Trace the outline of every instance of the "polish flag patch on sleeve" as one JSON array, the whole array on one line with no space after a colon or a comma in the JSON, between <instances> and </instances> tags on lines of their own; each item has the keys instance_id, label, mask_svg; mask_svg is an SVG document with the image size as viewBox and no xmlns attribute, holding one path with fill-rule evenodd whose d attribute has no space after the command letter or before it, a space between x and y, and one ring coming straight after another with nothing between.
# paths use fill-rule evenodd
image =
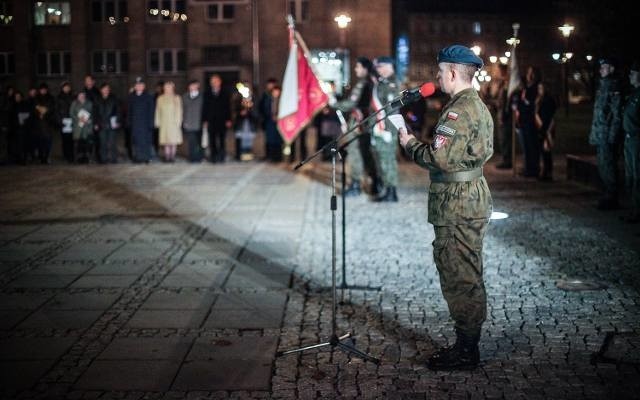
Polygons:
<instances>
[{"instance_id":1,"label":"polish flag patch on sleeve","mask_svg":"<svg viewBox=\"0 0 640 400\"><path fill-rule=\"evenodd\" d=\"M458 113L451 111L447 113L447 119L454 120L454 121L458 119Z\"/></svg>"},{"instance_id":2,"label":"polish flag patch on sleeve","mask_svg":"<svg viewBox=\"0 0 640 400\"><path fill-rule=\"evenodd\" d=\"M436 135L432 144L432 149L435 153L438 149L446 145L448 141L448 137L441 135Z\"/></svg>"}]
</instances>

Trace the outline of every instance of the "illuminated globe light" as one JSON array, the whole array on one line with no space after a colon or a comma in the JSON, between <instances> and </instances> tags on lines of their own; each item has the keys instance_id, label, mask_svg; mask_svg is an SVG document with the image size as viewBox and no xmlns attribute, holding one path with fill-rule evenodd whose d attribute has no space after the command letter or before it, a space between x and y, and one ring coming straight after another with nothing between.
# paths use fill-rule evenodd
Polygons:
<instances>
[{"instance_id":1,"label":"illuminated globe light","mask_svg":"<svg viewBox=\"0 0 640 400\"><path fill-rule=\"evenodd\" d=\"M508 57L504 56L501 56L499 59L502 65L503 64L507 64L508 62Z\"/></svg>"},{"instance_id":2,"label":"illuminated globe light","mask_svg":"<svg viewBox=\"0 0 640 400\"><path fill-rule=\"evenodd\" d=\"M348 25L352 20L349 16L344 14L340 14L334 18L334 20L338 25L338 27L342 29L347 28Z\"/></svg>"},{"instance_id":3,"label":"illuminated globe light","mask_svg":"<svg viewBox=\"0 0 640 400\"><path fill-rule=\"evenodd\" d=\"M481 76L485 77L487 75L487 71L485 70L481 70L480 73Z\"/></svg>"},{"instance_id":4,"label":"illuminated globe light","mask_svg":"<svg viewBox=\"0 0 640 400\"><path fill-rule=\"evenodd\" d=\"M149 12L151 15L157 16L159 14L159 10L157 9L150 9Z\"/></svg>"},{"instance_id":5,"label":"illuminated globe light","mask_svg":"<svg viewBox=\"0 0 640 400\"><path fill-rule=\"evenodd\" d=\"M492 220L498 220L505 219L509 217L510 216L506 213L501 212L493 211L490 218Z\"/></svg>"},{"instance_id":6,"label":"illuminated globe light","mask_svg":"<svg viewBox=\"0 0 640 400\"><path fill-rule=\"evenodd\" d=\"M558 60L560 59L560 54L558 53L553 53L552 56L553 59L557 61Z\"/></svg>"},{"instance_id":7,"label":"illuminated globe light","mask_svg":"<svg viewBox=\"0 0 640 400\"><path fill-rule=\"evenodd\" d=\"M573 53L571 52L567 52L566 54L565 52L565 56L568 60L571 59L573 57Z\"/></svg>"},{"instance_id":8,"label":"illuminated globe light","mask_svg":"<svg viewBox=\"0 0 640 400\"><path fill-rule=\"evenodd\" d=\"M181 14L180 19L181 17L181 20L186 22L188 18L186 14Z\"/></svg>"},{"instance_id":9,"label":"illuminated globe light","mask_svg":"<svg viewBox=\"0 0 640 400\"><path fill-rule=\"evenodd\" d=\"M492 76L489 75L485 76L485 80L486 82L490 82L492 78L490 77Z\"/></svg>"},{"instance_id":10,"label":"illuminated globe light","mask_svg":"<svg viewBox=\"0 0 640 400\"><path fill-rule=\"evenodd\" d=\"M586 55L586 60L588 61L592 61L593 57L592 55Z\"/></svg>"},{"instance_id":11,"label":"illuminated globe light","mask_svg":"<svg viewBox=\"0 0 640 400\"><path fill-rule=\"evenodd\" d=\"M478 77L478 81L483 82L485 81L485 76L481 75L479 76Z\"/></svg>"},{"instance_id":12,"label":"illuminated globe light","mask_svg":"<svg viewBox=\"0 0 640 400\"><path fill-rule=\"evenodd\" d=\"M245 85L241 82L239 82L236 84L236 88L243 98L247 99L251 97L251 93L250 88Z\"/></svg>"},{"instance_id":13,"label":"illuminated globe light","mask_svg":"<svg viewBox=\"0 0 640 400\"><path fill-rule=\"evenodd\" d=\"M489 59L491 63L496 63L498 59L498 57L496 56L490 56Z\"/></svg>"},{"instance_id":14,"label":"illuminated globe light","mask_svg":"<svg viewBox=\"0 0 640 400\"><path fill-rule=\"evenodd\" d=\"M479 56L481 52L481 50L480 46L476 45L475 45L470 48L476 56Z\"/></svg>"},{"instance_id":15,"label":"illuminated globe light","mask_svg":"<svg viewBox=\"0 0 640 400\"><path fill-rule=\"evenodd\" d=\"M504 53L507 58L509 58L511 56L511 52L509 51L507 51Z\"/></svg>"},{"instance_id":16,"label":"illuminated globe light","mask_svg":"<svg viewBox=\"0 0 640 400\"><path fill-rule=\"evenodd\" d=\"M571 34L575 27L567 23L566 23L559 27L558 28L562 33L563 36L568 38Z\"/></svg>"}]
</instances>

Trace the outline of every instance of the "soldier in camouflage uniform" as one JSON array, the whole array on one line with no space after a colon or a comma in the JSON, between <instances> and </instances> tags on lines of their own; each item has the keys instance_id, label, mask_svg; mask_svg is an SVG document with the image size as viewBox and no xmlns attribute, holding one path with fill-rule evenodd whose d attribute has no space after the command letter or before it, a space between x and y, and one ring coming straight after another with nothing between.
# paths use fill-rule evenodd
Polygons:
<instances>
[{"instance_id":1,"label":"soldier in camouflage uniform","mask_svg":"<svg viewBox=\"0 0 640 400\"><path fill-rule=\"evenodd\" d=\"M373 66L370 60L364 57L359 57L356 62L355 73L358 80L356 84L351 91L348 98L335 104L334 107L345 113L351 113L349 124L350 130L368 116L371 98L373 84L372 73ZM363 126L361 132L357 133L357 138L347 145L347 155L350 166L350 173L351 183L345 192L346 196L354 196L361 194L361 181L365 170L370 177L375 180L376 176L376 166L371 153L371 139L370 130Z\"/></svg>"},{"instance_id":2,"label":"soldier in camouflage uniform","mask_svg":"<svg viewBox=\"0 0 640 400\"><path fill-rule=\"evenodd\" d=\"M478 345L482 325L486 318L486 296L483 278L483 263L482 256L483 240L492 210L492 198L481 168L493 154L493 122L491 114L471 84L474 74L484 63L468 47L453 45L440 51L438 57L438 81L442 90L452 96L440 115L431 144L422 143L403 129L399 132L400 143L412 159L419 165L429 170L431 180L428 199L428 221L434 225L435 237L433 244L434 260L440 276L441 288L455 326L457 339L454 345L437 351L426 363L431 370L474 369L480 361Z\"/></svg>"},{"instance_id":3,"label":"soldier in camouflage uniform","mask_svg":"<svg viewBox=\"0 0 640 400\"><path fill-rule=\"evenodd\" d=\"M622 99L619 81L614 75L615 68L612 61L608 59L599 60L601 80L596 93L592 125L589 139L589 143L597 147L597 163L601 179L604 185L604 191L603 196L598 203L597 208L601 210L609 210L618 208L617 177L618 149L621 138L621 115Z\"/></svg>"},{"instance_id":4,"label":"soldier in camouflage uniform","mask_svg":"<svg viewBox=\"0 0 640 400\"><path fill-rule=\"evenodd\" d=\"M398 169L396 156L397 142L397 131L386 117L391 114L398 114L397 110L389 113L385 110L377 114L377 121L373 127L373 134L372 141L374 153L377 159L379 172L381 176L384 189L380 196L376 197L375 201L384 201L398 202L396 187L398 182ZM372 98L372 112L377 112L389 102L396 98L399 94L399 90L395 75L392 58L386 56L377 58L375 62L376 69L379 75L379 79L374 84Z\"/></svg>"},{"instance_id":5,"label":"soldier in camouflage uniform","mask_svg":"<svg viewBox=\"0 0 640 400\"><path fill-rule=\"evenodd\" d=\"M625 175L627 187L630 189L632 200L632 211L630 215L624 218L625 222L636 223L640 222L640 63L636 62L631 67L629 76L630 84L633 89L626 102L623 113L623 128L625 135L624 149L625 165Z\"/></svg>"}]
</instances>

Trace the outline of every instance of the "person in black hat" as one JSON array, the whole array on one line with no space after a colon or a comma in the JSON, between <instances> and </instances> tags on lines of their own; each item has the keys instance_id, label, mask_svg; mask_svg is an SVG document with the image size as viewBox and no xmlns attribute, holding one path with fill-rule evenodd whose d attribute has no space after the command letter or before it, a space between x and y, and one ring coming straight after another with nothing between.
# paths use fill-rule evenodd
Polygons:
<instances>
[{"instance_id":1,"label":"person in black hat","mask_svg":"<svg viewBox=\"0 0 640 400\"><path fill-rule=\"evenodd\" d=\"M437 58L439 71L437 77L441 90L452 97L443 109L435 129L433 142L429 144L420 142L403 128L399 130L400 143L413 161L430 172L430 182L428 201L428 221L434 226L435 238L433 245L434 262L439 273L442 293L448 305L451 317L455 321L456 341L453 346L442 348L429 358L427 367L434 370L473 369L479 364L479 342L482 325L486 318L486 295L484 283L482 254L483 240L492 210L492 197L483 173L483 165L493 156L493 117L472 85L475 72L482 67L483 61L465 46L453 45L441 50Z\"/></svg>"},{"instance_id":2,"label":"person in black hat","mask_svg":"<svg viewBox=\"0 0 640 400\"><path fill-rule=\"evenodd\" d=\"M640 63L636 61L631 66L629 76L629 80L632 90L624 106L622 122L625 136L624 148L625 166L625 177L627 187L630 191L632 200L632 210L630 214L623 218L626 222L632 223L636 223L640 222Z\"/></svg>"},{"instance_id":3,"label":"person in black hat","mask_svg":"<svg viewBox=\"0 0 640 400\"><path fill-rule=\"evenodd\" d=\"M358 57L356 63L354 70L356 76L358 80L347 98L335 104L334 107L345 113L350 113L349 126L350 129L361 122L365 118L369 115L373 84L373 66L371 61L365 57ZM358 133L358 138L350 143L347 148L347 155L350 166L350 173L351 183L345 191L345 195L350 196L358 196L361 192L361 182L365 177L363 171L372 179L372 183L375 183L377 175L375 162L371 153L371 135L368 127L362 127ZM375 189L375 184L371 185Z\"/></svg>"},{"instance_id":4,"label":"person in black hat","mask_svg":"<svg viewBox=\"0 0 640 400\"><path fill-rule=\"evenodd\" d=\"M133 160L137 163L149 163L151 159L151 154L154 124L155 106L153 97L147 92L145 83L141 77L136 77L134 89L128 99L127 125L131 133Z\"/></svg>"},{"instance_id":5,"label":"person in black hat","mask_svg":"<svg viewBox=\"0 0 640 400\"><path fill-rule=\"evenodd\" d=\"M597 155L597 163L600 176L604 186L604 191L597 205L599 210L610 210L618 208L618 179L617 166L619 153L618 148L622 138L621 121L622 99L620 82L615 74L615 65L613 60L609 58L603 58L599 60L601 77L595 97L592 125L588 143L596 147Z\"/></svg>"},{"instance_id":6,"label":"person in black hat","mask_svg":"<svg viewBox=\"0 0 640 400\"><path fill-rule=\"evenodd\" d=\"M60 128L62 143L63 156L68 163L73 163L75 159L74 152L74 147L72 131L73 131L72 120L70 113L70 108L74 98L71 85L67 80L60 86L60 92L57 97L56 100L57 122Z\"/></svg>"},{"instance_id":7,"label":"person in black hat","mask_svg":"<svg viewBox=\"0 0 640 400\"><path fill-rule=\"evenodd\" d=\"M55 134L57 123L56 119L55 100L49 91L49 87L46 83L42 83L39 87L35 102L35 110L33 123L32 127L39 159L42 164L46 164L50 163L50 157L53 135Z\"/></svg>"}]
</instances>

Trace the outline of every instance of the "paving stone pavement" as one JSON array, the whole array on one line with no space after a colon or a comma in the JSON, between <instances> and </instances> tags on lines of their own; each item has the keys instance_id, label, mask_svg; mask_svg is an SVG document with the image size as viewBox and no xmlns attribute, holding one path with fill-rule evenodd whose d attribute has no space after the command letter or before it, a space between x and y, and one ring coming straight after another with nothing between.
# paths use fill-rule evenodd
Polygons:
<instances>
[{"instance_id":1,"label":"paving stone pavement","mask_svg":"<svg viewBox=\"0 0 640 400\"><path fill-rule=\"evenodd\" d=\"M82 399L296 399L601 399L637 398L640 388L639 226L622 225L617 214L594 211L597 192L561 179L551 184L512 178L509 172L486 168L497 211L507 212L510 218L492 221L484 244L485 278L490 305L481 343L482 366L473 372L431 372L423 364L434 350L453 340L452 324L440 292L431 252L433 229L426 221L426 173L409 164L402 164L398 204L375 204L362 197L347 199L347 283L381 287L380 291L344 290L337 314L338 334L352 331L356 347L382 360L379 366L327 347L276 358L276 352L327 341L331 329L331 218L328 187L282 166L256 163L177 165L55 166L0 169L0 376L1 398ZM565 290L567 282L595 290Z\"/></svg>"}]
</instances>

